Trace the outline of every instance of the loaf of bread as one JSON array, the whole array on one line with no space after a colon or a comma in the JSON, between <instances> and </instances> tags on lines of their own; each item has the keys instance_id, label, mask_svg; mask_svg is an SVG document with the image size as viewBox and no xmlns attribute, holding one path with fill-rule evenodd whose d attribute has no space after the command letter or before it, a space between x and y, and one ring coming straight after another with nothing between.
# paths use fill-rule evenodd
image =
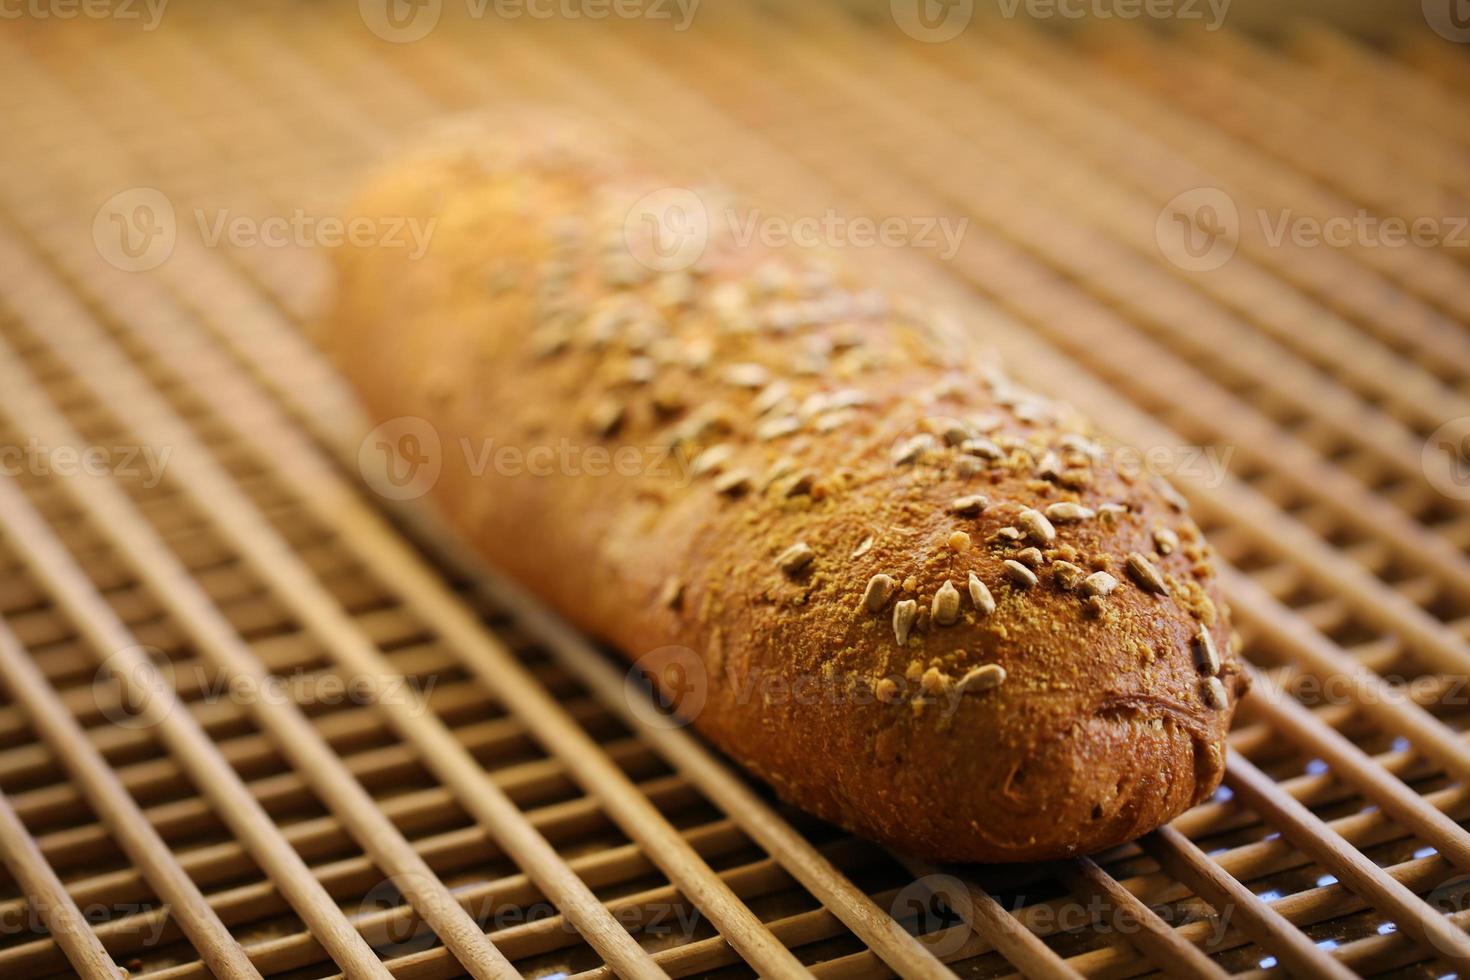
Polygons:
<instances>
[{"instance_id":1,"label":"loaf of bread","mask_svg":"<svg viewBox=\"0 0 1470 980\"><path fill-rule=\"evenodd\" d=\"M743 240L725 202L657 181L575 130L518 127L502 136L471 131L433 142L374 177L355 202L355 214L383 222L416 219L433 233L422 256L381 242L345 245L324 342L384 433L408 426L440 512L487 557L575 623L647 669L696 729L794 805L873 840L926 859L987 862L1043 859L1098 850L1147 832L1209 795L1221 779L1232 707L1246 686L1205 545L1180 496L1159 479L1118 464L1115 449L1069 408L1016 385L914 303L886 298L824 262Z\"/></svg>"}]
</instances>

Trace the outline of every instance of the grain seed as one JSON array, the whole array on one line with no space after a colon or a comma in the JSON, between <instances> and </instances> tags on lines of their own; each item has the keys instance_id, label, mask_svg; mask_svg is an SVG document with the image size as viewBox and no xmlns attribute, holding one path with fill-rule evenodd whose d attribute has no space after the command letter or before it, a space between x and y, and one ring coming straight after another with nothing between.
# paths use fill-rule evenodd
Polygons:
<instances>
[{"instance_id":1,"label":"grain seed","mask_svg":"<svg viewBox=\"0 0 1470 980\"><path fill-rule=\"evenodd\" d=\"M1033 569L1040 568L1045 562L1045 558L1041 551L1033 546L1020 550L1016 555L1016 559L1028 567Z\"/></svg>"},{"instance_id":2,"label":"grain seed","mask_svg":"<svg viewBox=\"0 0 1470 980\"><path fill-rule=\"evenodd\" d=\"M1076 503L1063 501L1051 504L1045 509L1045 514L1053 523L1070 523L1090 519L1096 516L1094 511Z\"/></svg>"},{"instance_id":3,"label":"grain seed","mask_svg":"<svg viewBox=\"0 0 1470 980\"><path fill-rule=\"evenodd\" d=\"M676 610L680 608L682 604L685 588L684 582L677 578L670 578L665 583L661 590L659 598L659 604L665 607Z\"/></svg>"},{"instance_id":4,"label":"grain seed","mask_svg":"<svg viewBox=\"0 0 1470 980\"><path fill-rule=\"evenodd\" d=\"M778 566L789 575L794 575L806 567L814 559L814 551L804 542L797 542L781 553L777 560Z\"/></svg>"},{"instance_id":5,"label":"grain seed","mask_svg":"<svg viewBox=\"0 0 1470 980\"><path fill-rule=\"evenodd\" d=\"M1038 579L1032 569L1018 561L1011 559L1006 559L1003 563L1003 567L1013 584L1022 589L1028 589L1037 584Z\"/></svg>"},{"instance_id":6,"label":"grain seed","mask_svg":"<svg viewBox=\"0 0 1470 980\"><path fill-rule=\"evenodd\" d=\"M1032 508L1023 508L1018 518L1018 523L1023 531L1039 544L1050 544L1056 539L1056 530L1045 515Z\"/></svg>"},{"instance_id":7,"label":"grain seed","mask_svg":"<svg viewBox=\"0 0 1470 980\"><path fill-rule=\"evenodd\" d=\"M1084 570L1071 562L1059 561L1053 564L1055 579L1061 588L1069 591L1073 589L1082 581L1085 576Z\"/></svg>"},{"instance_id":8,"label":"grain seed","mask_svg":"<svg viewBox=\"0 0 1470 980\"><path fill-rule=\"evenodd\" d=\"M777 380L767 385L754 400L751 407L758 416L764 414L774 408L790 395L790 386L785 381Z\"/></svg>"},{"instance_id":9,"label":"grain seed","mask_svg":"<svg viewBox=\"0 0 1470 980\"><path fill-rule=\"evenodd\" d=\"M898 446L893 455L893 463L897 466L911 464L918 460L921 455L936 448L936 441L933 436L926 434L920 434L910 438Z\"/></svg>"},{"instance_id":10,"label":"grain seed","mask_svg":"<svg viewBox=\"0 0 1470 980\"><path fill-rule=\"evenodd\" d=\"M1005 669L998 664L991 663L979 666L969 671L958 681L956 688L960 693L977 695L996 688L1005 681L1007 675Z\"/></svg>"},{"instance_id":11,"label":"grain seed","mask_svg":"<svg viewBox=\"0 0 1470 980\"><path fill-rule=\"evenodd\" d=\"M763 388L769 383L769 372L764 366L754 363L740 363L728 366L723 373L723 380L727 383L738 387L751 388Z\"/></svg>"},{"instance_id":12,"label":"grain seed","mask_svg":"<svg viewBox=\"0 0 1470 980\"><path fill-rule=\"evenodd\" d=\"M953 513L964 516L975 516L983 512L989 505L989 499L982 495L968 495L954 499L950 504L949 508Z\"/></svg>"},{"instance_id":13,"label":"grain seed","mask_svg":"<svg viewBox=\"0 0 1470 980\"><path fill-rule=\"evenodd\" d=\"M934 596L931 605L931 618L940 625L946 626L955 623L958 617L960 606L960 595L951 582L947 579Z\"/></svg>"},{"instance_id":14,"label":"grain seed","mask_svg":"<svg viewBox=\"0 0 1470 980\"><path fill-rule=\"evenodd\" d=\"M1098 571L1089 575L1082 581L1079 591L1086 598L1100 597L1108 595L1117 587L1118 582L1115 577L1104 571Z\"/></svg>"},{"instance_id":15,"label":"grain seed","mask_svg":"<svg viewBox=\"0 0 1470 980\"><path fill-rule=\"evenodd\" d=\"M998 444L987 438L966 440L959 448L963 453L993 461L1004 458L1005 453Z\"/></svg>"},{"instance_id":16,"label":"grain seed","mask_svg":"<svg viewBox=\"0 0 1470 980\"><path fill-rule=\"evenodd\" d=\"M748 471L743 469L736 469L719 476L714 485L717 492L726 496L739 497L749 491L752 485L752 478Z\"/></svg>"},{"instance_id":17,"label":"grain seed","mask_svg":"<svg viewBox=\"0 0 1470 980\"><path fill-rule=\"evenodd\" d=\"M862 601L863 606L872 612L878 612L884 607L892 596L897 586L896 581L889 575L880 573L873 576L868 583Z\"/></svg>"},{"instance_id":18,"label":"grain seed","mask_svg":"<svg viewBox=\"0 0 1470 980\"><path fill-rule=\"evenodd\" d=\"M900 600L895 606L892 624L897 642L901 645L905 645L917 614L917 602L912 599Z\"/></svg>"},{"instance_id":19,"label":"grain seed","mask_svg":"<svg viewBox=\"0 0 1470 980\"><path fill-rule=\"evenodd\" d=\"M625 407L620 403L610 399L606 399L594 406L588 416L588 424L594 432L600 436L606 437L612 435L621 425L625 416Z\"/></svg>"},{"instance_id":20,"label":"grain seed","mask_svg":"<svg viewBox=\"0 0 1470 980\"><path fill-rule=\"evenodd\" d=\"M1142 553L1134 552L1128 555L1126 561L1127 569L1138 585L1146 591L1158 594L1168 594L1168 585L1157 569Z\"/></svg>"},{"instance_id":21,"label":"grain seed","mask_svg":"<svg viewBox=\"0 0 1470 980\"><path fill-rule=\"evenodd\" d=\"M872 547L875 541L874 536L868 534L852 553L851 557L855 559L860 557L867 553Z\"/></svg>"},{"instance_id":22,"label":"grain seed","mask_svg":"<svg viewBox=\"0 0 1470 980\"><path fill-rule=\"evenodd\" d=\"M1211 634L1207 628L1201 627L1196 638L1195 650L1196 666L1201 673L1212 677L1219 674L1222 668L1222 662L1215 643Z\"/></svg>"},{"instance_id":23,"label":"grain seed","mask_svg":"<svg viewBox=\"0 0 1470 980\"><path fill-rule=\"evenodd\" d=\"M995 611L996 603L989 589L972 570L968 575L967 585L971 599L980 615L987 616Z\"/></svg>"},{"instance_id":24,"label":"grain seed","mask_svg":"<svg viewBox=\"0 0 1470 980\"><path fill-rule=\"evenodd\" d=\"M1209 677L1202 682L1202 698L1211 709L1222 710L1228 707L1229 702L1228 693L1223 683L1216 677Z\"/></svg>"},{"instance_id":25,"label":"grain seed","mask_svg":"<svg viewBox=\"0 0 1470 980\"><path fill-rule=\"evenodd\" d=\"M733 447L727 444L717 444L706 449L697 456L691 464L691 473L695 476L700 476L720 470L730 459L734 453Z\"/></svg>"},{"instance_id":26,"label":"grain seed","mask_svg":"<svg viewBox=\"0 0 1470 980\"><path fill-rule=\"evenodd\" d=\"M801 421L794 415L786 415L769 419L761 423L756 430L757 437L762 441L769 441L790 435L798 431L801 427Z\"/></svg>"},{"instance_id":27,"label":"grain seed","mask_svg":"<svg viewBox=\"0 0 1470 980\"><path fill-rule=\"evenodd\" d=\"M1156 549L1160 555L1166 556L1177 550L1180 544L1178 536L1173 530L1163 527L1154 529L1153 536Z\"/></svg>"}]
</instances>

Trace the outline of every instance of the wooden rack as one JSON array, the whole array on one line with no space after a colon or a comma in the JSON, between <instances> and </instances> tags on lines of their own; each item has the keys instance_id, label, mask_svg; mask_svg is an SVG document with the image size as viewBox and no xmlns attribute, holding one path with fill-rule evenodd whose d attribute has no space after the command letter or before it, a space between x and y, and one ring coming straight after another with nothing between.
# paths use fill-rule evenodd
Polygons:
<instances>
[{"instance_id":1,"label":"wooden rack","mask_svg":"<svg viewBox=\"0 0 1470 980\"><path fill-rule=\"evenodd\" d=\"M688 31L657 19L511 18L449 3L422 40L377 35L354 6L261 3L165 9L155 28L118 16L0 22L0 372L0 690L0 977L131 977L776 976L1443 976L1470 968L1470 709L1470 494L1434 451L1470 434L1470 240L1419 248L1272 242L1257 219L1354 215L1439 219L1446 235L1470 209L1470 50L1414 23L1368 42L1318 24L1284 24L1276 37L1136 21L1066 30L990 17L943 44L899 31L885 4L733 3L697 7ZM717 179L779 213L968 220L959 249L849 254L892 284L951 305L972 341L998 349L1022 380L1076 402L1127 442L1229 462L1228 474L1189 468L1171 474L1226 563L1226 587L1258 684L1237 718L1225 788L1163 830L1092 859L999 868L926 868L785 809L684 729L646 726L619 664L494 573L477 568L418 511L377 501L356 479L357 417L307 335L327 282L323 248L210 242L217 216L332 215L344 186L425 122L449 113L528 101L593 116L669 172ZM1234 256L1204 272L1174 265L1159 239L1173 199L1203 187L1224 192L1241 218ZM96 238L106 201L144 187L164 198L177 240L156 268L129 272ZM352 677L355 697L221 698L222 682L316 692ZM110 450L103 470L66 475L66 447Z\"/></svg>"}]
</instances>

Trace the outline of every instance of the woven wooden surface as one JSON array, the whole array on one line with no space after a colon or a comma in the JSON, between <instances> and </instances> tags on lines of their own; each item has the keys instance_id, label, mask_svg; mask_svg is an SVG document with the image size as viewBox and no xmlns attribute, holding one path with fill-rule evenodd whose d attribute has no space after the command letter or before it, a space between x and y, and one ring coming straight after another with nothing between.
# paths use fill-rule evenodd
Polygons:
<instances>
[{"instance_id":1,"label":"woven wooden surface","mask_svg":"<svg viewBox=\"0 0 1470 980\"><path fill-rule=\"evenodd\" d=\"M0 22L0 783L0 976L145 976L689 976L1447 976L1470 968L1470 745L1470 227L1470 29L1433 3L1366 32L1229 14L1181 2L1162 17L1005 17L1010 6L810 3L361 4L28 6ZM900 288L937 299L1027 382L1080 404L1183 490L1219 554L1258 690L1239 711L1225 788L1162 832L1088 860L999 868L923 868L781 807L684 729L646 725L622 666L492 574L474 568L414 510L362 487L351 404L309 342L344 191L361 171L443 115L528 103L596 118L660 168L729 186L760 205L770 234L803 233Z\"/></svg>"}]
</instances>

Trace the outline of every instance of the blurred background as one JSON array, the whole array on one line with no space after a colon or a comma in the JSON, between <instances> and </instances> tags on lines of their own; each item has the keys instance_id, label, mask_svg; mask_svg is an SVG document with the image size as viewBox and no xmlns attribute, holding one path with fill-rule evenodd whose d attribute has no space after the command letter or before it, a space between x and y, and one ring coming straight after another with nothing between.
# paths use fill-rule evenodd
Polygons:
<instances>
[{"instance_id":1,"label":"blurred background","mask_svg":"<svg viewBox=\"0 0 1470 980\"><path fill-rule=\"evenodd\" d=\"M1224 974L1463 976L1435 923L1470 924L1470 749L1470 194L1470 3L1231 0L363 0L357 3L187 3L182 0L0 0L0 402L5 470L0 503L0 615L74 718L267 976L333 976L321 924L281 898L281 869L259 867L151 730L123 724L93 692L102 607L170 669L197 662L197 636L119 554L119 527L158 537L271 672L342 670L337 645L368 643L408 677L440 680L430 708L609 907L634 913L629 927L674 975L745 976L760 958L694 906L691 866L665 862L610 800L641 793L786 948L823 977L910 975L930 962L882 938L886 914L959 975L1205 975L1191 948ZM1079 404L1182 490L1218 552L1259 691L1239 712L1228 785L1161 835L1086 862L935 874L785 810L672 735L649 735L626 718L617 669L469 572L407 513L393 519L435 563L438 584L474 603L492 647L466 647L379 529L350 504L359 429L349 399L311 346L311 324L330 292L329 249L348 237L424 247L432 228L350 224L340 209L358 176L434 122L457 113L525 104L590 117L674 185L718 183L754 204L750 235L821 249L951 310L973 342L997 349L1024 382ZM365 706L309 709L315 726L436 869L523 973L601 976L607 950L554 923L558 911L481 830L465 796ZM11 686L0 711L0 786L118 964L148 977L204 977L201 955L60 770L68 742L27 724L41 702ZM342 831L312 776L304 784L240 709L176 682L192 713L343 913L407 929L374 936L376 953L400 977L464 973ZM0 976L67 975L72 967L9 879L0 898ZM71 496L67 431L129 495L128 515ZM548 736L547 711L494 687L513 660L566 707L565 732ZM653 928L657 909L692 915L673 931ZM58 542L76 563L70 573L45 562ZM575 768L594 755L601 783Z\"/></svg>"}]
</instances>

